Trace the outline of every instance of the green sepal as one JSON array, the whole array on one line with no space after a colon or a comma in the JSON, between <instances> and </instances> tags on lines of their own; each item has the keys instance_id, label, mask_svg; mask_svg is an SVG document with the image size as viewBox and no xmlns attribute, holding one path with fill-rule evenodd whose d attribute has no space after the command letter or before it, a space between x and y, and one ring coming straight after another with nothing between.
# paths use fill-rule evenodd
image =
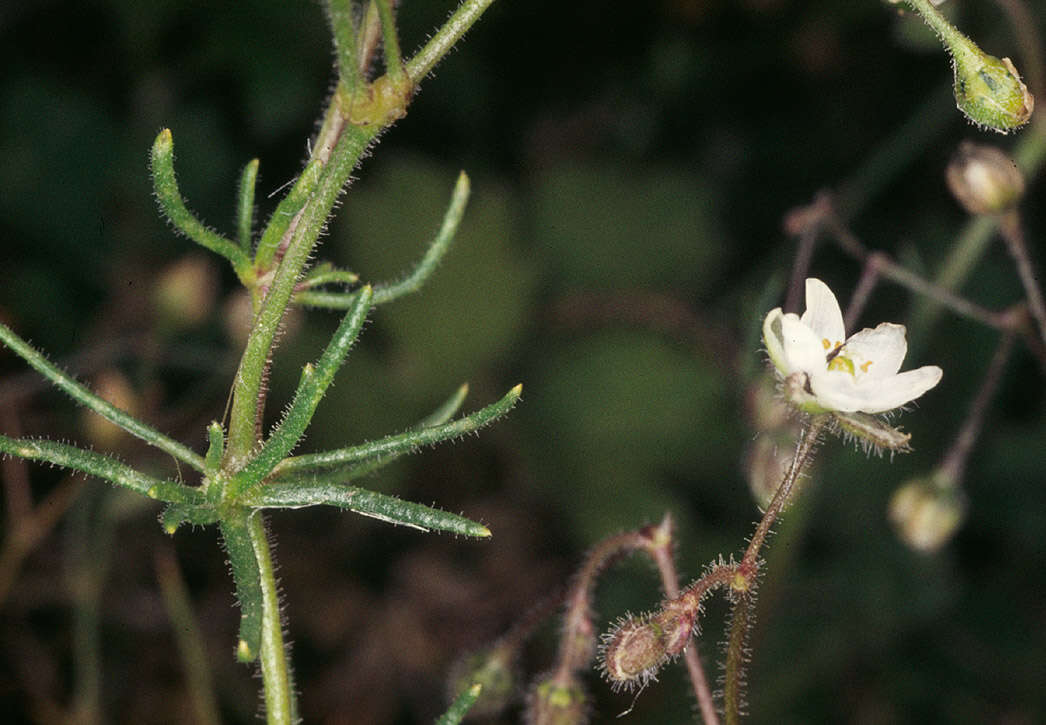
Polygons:
<instances>
[{"instance_id":1,"label":"green sepal","mask_svg":"<svg viewBox=\"0 0 1046 725\"><path fill-rule=\"evenodd\" d=\"M281 242L294 217L299 213L311 196L317 186L326 165L320 160L312 160L305 166L296 182L277 207L269 221L256 250L254 264L257 269L265 271L271 266Z\"/></svg>"},{"instance_id":2,"label":"green sepal","mask_svg":"<svg viewBox=\"0 0 1046 725\"><path fill-rule=\"evenodd\" d=\"M249 533L247 517L252 514L245 510L220 520L220 529L234 580L241 616L236 654L237 659L244 663L254 662L260 652L262 633L263 596L259 568Z\"/></svg>"},{"instance_id":3,"label":"green sepal","mask_svg":"<svg viewBox=\"0 0 1046 725\"><path fill-rule=\"evenodd\" d=\"M209 505L171 504L166 507L161 515L160 522L162 527L167 534L173 535L182 524L189 524L193 526L204 526L212 524L218 521L219 515L216 509Z\"/></svg>"},{"instance_id":4,"label":"green sepal","mask_svg":"<svg viewBox=\"0 0 1046 725\"><path fill-rule=\"evenodd\" d=\"M330 505L394 524L407 526L424 531L443 531L478 538L490 537L491 533L487 527L461 516L416 503L357 487L326 484L293 483L289 484L270 484L252 491L241 499L244 505L256 508L300 508L319 505Z\"/></svg>"},{"instance_id":5,"label":"green sepal","mask_svg":"<svg viewBox=\"0 0 1046 725\"><path fill-rule=\"evenodd\" d=\"M248 283L252 276L249 259L244 250L234 242L208 228L187 208L178 187L173 165L173 139L170 129L163 129L158 135L153 145L151 155L151 163L154 191L162 211L175 228L197 243L229 260L241 281Z\"/></svg>"},{"instance_id":6,"label":"green sepal","mask_svg":"<svg viewBox=\"0 0 1046 725\"><path fill-rule=\"evenodd\" d=\"M468 712L478 699L482 691L482 685L477 682L459 694L446 712L436 720L436 725L459 725L462 721Z\"/></svg>"}]
</instances>

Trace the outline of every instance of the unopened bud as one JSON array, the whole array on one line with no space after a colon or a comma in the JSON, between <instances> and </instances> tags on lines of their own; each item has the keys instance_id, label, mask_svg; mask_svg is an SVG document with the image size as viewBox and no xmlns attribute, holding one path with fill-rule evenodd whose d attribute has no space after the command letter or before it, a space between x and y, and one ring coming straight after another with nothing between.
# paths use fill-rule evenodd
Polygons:
<instances>
[{"instance_id":1,"label":"unopened bud","mask_svg":"<svg viewBox=\"0 0 1046 725\"><path fill-rule=\"evenodd\" d=\"M888 509L889 518L901 539L912 548L918 551L928 553L938 550L950 540L961 524L965 515L965 502L961 492L948 480L943 480L940 473L928 477L911 479L896 490L891 497Z\"/></svg>"},{"instance_id":2,"label":"unopened bud","mask_svg":"<svg viewBox=\"0 0 1046 725\"><path fill-rule=\"evenodd\" d=\"M451 668L448 689L452 697L473 684L481 684L482 688L480 696L470 709L466 718L473 719L494 717L509 705L516 691L516 675L508 653L503 649L496 646L491 649L475 653L460 660Z\"/></svg>"},{"instance_id":3,"label":"unopened bud","mask_svg":"<svg viewBox=\"0 0 1046 725\"><path fill-rule=\"evenodd\" d=\"M954 80L953 90L958 108L975 124L1004 134L1023 126L1030 119L1035 102L1009 58L1000 59L984 52L976 43L956 29L929 0L906 0L938 35L952 56Z\"/></svg>"},{"instance_id":4,"label":"unopened bud","mask_svg":"<svg viewBox=\"0 0 1046 725\"><path fill-rule=\"evenodd\" d=\"M118 408L133 415L137 414L139 407L139 397L126 377L119 370L109 369L99 373L93 381L92 387L97 395ZM85 436L94 446L104 449L111 449L126 441L125 434L120 427L99 415L84 409L82 421Z\"/></svg>"},{"instance_id":5,"label":"unopened bud","mask_svg":"<svg viewBox=\"0 0 1046 725\"><path fill-rule=\"evenodd\" d=\"M213 310L219 283L217 270L209 258L200 254L192 254L168 266L159 276L154 293L154 304L158 317L164 326L177 329L195 326L205 321Z\"/></svg>"},{"instance_id":6,"label":"unopened bud","mask_svg":"<svg viewBox=\"0 0 1046 725\"><path fill-rule=\"evenodd\" d=\"M1034 98L1028 90L1010 59L1006 57L1000 59L983 52L978 46L967 38L961 49L953 47L954 71L954 92L958 108L972 121L979 126L1005 134L1026 124L1031 117L1034 107Z\"/></svg>"},{"instance_id":7,"label":"unopened bud","mask_svg":"<svg viewBox=\"0 0 1046 725\"><path fill-rule=\"evenodd\" d=\"M529 725L582 725L589 721L589 701L583 685L579 679L571 675L566 682L559 678L549 676L538 680L530 695L524 720Z\"/></svg>"},{"instance_id":8,"label":"unopened bud","mask_svg":"<svg viewBox=\"0 0 1046 725\"><path fill-rule=\"evenodd\" d=\"M975 215L1003 213L1015 206L1024 193L1024 179L1016 164L1000 150L991 146L963 142L947 167L946 180L950 191L968 212Z\"/></svg>"},{"instance_id":9,"label":"unopened bud","mask_svg":"<svg viewBox=\"0 0 1046 725\"><path fill-rule=\"evenodd\" d=\"M629 616L604 636L601 651L601 666L606 677L615 689L641 687L654 678L662 666L684 650L691 637L697 611L680 600L673 600L657 613L640 617Z\"/></svg>"}]
</instances>

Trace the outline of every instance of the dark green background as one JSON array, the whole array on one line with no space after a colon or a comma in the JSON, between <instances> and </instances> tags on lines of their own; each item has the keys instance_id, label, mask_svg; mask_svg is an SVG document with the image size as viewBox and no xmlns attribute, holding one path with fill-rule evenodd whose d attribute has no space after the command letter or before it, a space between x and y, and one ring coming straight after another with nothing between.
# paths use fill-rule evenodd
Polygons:
<instances>
[{"instance_id":1,"label":"dark green background","mask_svg":"<svg viewBox=\"0 0 1046 725\"><path fill-rule=\"evenodd\" d=\"M896 174L856 187L862 200L852 225L862 240L931 275L966 220L943 186L943 167L961 139L1013 144L970 127L947 101L922 107L949 83L948 59L927 34L880 1L668 0L653 2L499 0L362 166L319 253L378 281L404 272L435 230L459 168L471 173L474 195L456 246L423 293L378 310L318 414L309 447L337 446L405 428L468 380L471 410L523 381L524 400L509 419L475 437L422 453L365 484L479 518L495 532L485 543L431 536L332 511L298 511L273 516L305 722L428 723L443 708L443 677L454 657L503 633L527 608L567 581L585 549L602 537L673 513L678 523L680 567L690 577L716 556L740 551L758 516L740 464L754 433L742 410L747 388L762 365L757 333L764 313L780 301L795 247L780 225L787 211L848 180L910 118L924 133L896 156ZM260 157L259 214L272 211L270 193L295 176L332 77L332 53L319 2L46 2L38 0L0 9L0 317L83 377L119 366L142 394L147 419L200 449L206 422L221 416L237 352L222 332L219 308L204 327L175 333L155 330L149 296L157 271L193 250L158 218L147 178L146 152L159 129L172 128L182 191L206 222L231 234L235 185L244 162ZM997 333L948 316L918 341L911 365L939 363L945 380L902 419L916 450L890 462L829 441L803 499L770 549L749 673L750 723L1032 723L1046 720L1046 435L1043 374L1019 346L968 470L969 519L953 543L935 556L916 555L897 540L885 518L885 504L898 483L935 465L957 429L995 346ZM24 721L55 722L76 693L75 606L65 579L85 557L107 560L99 624L103 722L191 722L181 672L153 572L153 551L173 545L193 593L227 722L254 722L257 681L231 658L237 621L228 574L212 530L163 535L150 505L135 507L91 481L67 518L30 557L0 615L0 710ZM7 416L27 434L82 440L77 411L49 390L30 391L22 362L0 351ZM654 605L659 597L656 576L645 562L611 568L598 588L600 622ZM289 398L301 363L316 356L337 318L312 311L281 348L272 383L274 412ZM639 697L629 723L685 723L691 703L678 665ZM1001 245L995 244L963 291L995 310L1019 301L1022 292ZM959 23L994 53L1023 60L997 6L972 0L953 4ZM449 2L407 2L401 12L404 46L416 48L452 7ZM826 245L811 268L847 299L860 267ZM911 296L885 284L861 322L907 319ZM591 677L596 722L608 722L632 702ZM524 655L527 677L551 667L555 626L548 626ZM1028 239L1042 258L1042 185L1031 183L1026 204ZM701 645L714 678L724 607L713 601ZM61 474L34 466L32 490L42 497ZM145 466L170 466L130 444L120 454ZM100 363L69 356L107 350Z\"/></svg>"}]
</instances>

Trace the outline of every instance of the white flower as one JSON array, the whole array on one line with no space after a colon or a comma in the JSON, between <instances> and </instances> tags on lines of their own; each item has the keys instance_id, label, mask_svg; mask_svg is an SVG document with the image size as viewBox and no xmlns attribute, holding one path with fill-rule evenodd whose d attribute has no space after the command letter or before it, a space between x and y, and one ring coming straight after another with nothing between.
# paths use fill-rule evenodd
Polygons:
<instances>
[{"instance_id":1,"label":"white flower","mask_svg":"<svg viewBox=\"0 0 1046 725\"><path fill-rule=\"evenodd\" d=\"M937 385L943 374L938 366L926 366L902 373L898 372L907 350L905 326L885 322L872 329L865 329L846 339L842 314L835 296L823 281L810 277L806 281L806 310L801 317L793 313L784 314L780 308L773 309L764 320L763 336L771 361L785 381L788 395L803 410L814 413L883 413L905 405Z\"/></svg>"}]
</instances>

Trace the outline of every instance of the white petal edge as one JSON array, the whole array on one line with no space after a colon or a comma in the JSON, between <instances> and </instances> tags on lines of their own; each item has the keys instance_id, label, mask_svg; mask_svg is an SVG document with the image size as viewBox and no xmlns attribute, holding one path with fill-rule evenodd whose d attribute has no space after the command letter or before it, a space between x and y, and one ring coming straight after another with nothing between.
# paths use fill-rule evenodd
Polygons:
<instances>
[{"instance_id":1,"label":"white petal edge","mask_svg":"<svg viewBox=\"0 0 1046 725\"><path fill-rule=\"evenodd\" d=\"M805 285L806 309L800 320L813 330L820 338L829 340L831 346L846 340L843 316L836 297L824 282L816 278L807 278Z\"/></svg>"},{"instance_id":2,"label":"white petal edge","mask_svg":"<svg viewBox=\"0 0 1046 725\"><path fill-rule=\"evenodd\" d=\"M906 329L903 325L891 323L882 323L873 329L867 328L853 335L846 343L843 351L854 363L857 368L871 361L864 370L866 379L882 379L897 373L907 352Z\"/></svg>"},{"instance_id":3,"label":"white petal edge","mask_svg":"<svg viewBox=\"0 0 1046 725\"><path fill-rule=\"evenodd\" d=\"M765 317L763 325L763 340L772 364L784 375L788 374L786 367L787 361L781 336L782 325L780 321L783 316L782 308L775 308ZM776 330L774 327L776 321Z\"/></svg>"},{"instance_id":4,"label":"white petal edge","mask_svg":"<svg viewBox=\"0 0 1046 725\"><path fill-rule=\"evenodd\" d=\"M943 372L938 366L925 366L918 369L861 384L846 371L830 371L825 374L811 377L811 388L818 401L826 408L842 412L862 412L870 414L883 413L903 406L921 396L940 382Z\"/></svg>"}]
</instances>

